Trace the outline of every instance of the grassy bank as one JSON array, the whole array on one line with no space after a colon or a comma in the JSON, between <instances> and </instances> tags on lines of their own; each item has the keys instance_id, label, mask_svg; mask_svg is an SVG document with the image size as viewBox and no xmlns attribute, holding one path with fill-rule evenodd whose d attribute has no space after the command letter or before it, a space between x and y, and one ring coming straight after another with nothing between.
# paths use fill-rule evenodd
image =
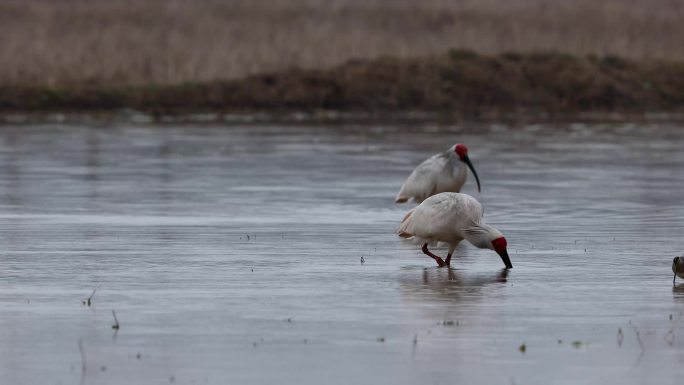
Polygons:
<instances>
[{"instance_id":1,"label":"grassy bank","mask_svg":"<svg viewBox=\"0 0 684 385\"><path fill-rule=\"evenodd\" d=\"M109 87L0 87L0 111L95 111L131 108L154 113L181 113L203 111L235 112L336 110L341 111L447 111L471 115L489 111L585 112L589 111L660 112L682 112L684 108L684 63L655 61L651 62L625 60L613 56L597 57L577 57L555 53L479 55L469 51L453 50L443 55L409 59L386 58L353 61L325 70L291 70L272 74L256 75L232 81L149 86Z\"/></svg>"},{"instance_id":2,"label":"grassy bank","mask_svg":"<svg viewBox=\"0 0 684 385\"><path fill-rule=\"evenodd\" d=\"M401 58L438 55L452 48L470 50L489 55L511 52L560 51L576 56L611 55L636 60L684 60L684 22L684 2L668 0L351 0L193 0L2 0L0 6L0 85L28 87L106 87L126 85L173 84L236 79L259 73L279 72L289 68L321 69L341 64L353 59L370 59L386 56Z\"/></svg>"}]
</instances>

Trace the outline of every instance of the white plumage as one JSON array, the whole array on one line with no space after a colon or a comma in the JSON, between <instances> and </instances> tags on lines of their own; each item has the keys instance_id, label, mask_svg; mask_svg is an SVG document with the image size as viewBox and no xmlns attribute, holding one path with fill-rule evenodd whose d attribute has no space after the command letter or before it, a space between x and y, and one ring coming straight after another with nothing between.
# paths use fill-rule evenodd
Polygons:
<instances>
[{"instance_id":1,"label":"white plumage","mask_svg":"<svg viewBox=\"0 0 684 385\"><path fill-rule=\"evenodd\" d=\"M404 183L401 188L395 199L395 203L403 203L412 198L418 203L433 195L443 192L459 192L467 179L467 171L466 166L470 168L477 181L478 191L480 191L480 183L476 172L468 156L468 150L466 146L462 144L456 144L446 151L435 155L427 159L416 167Z\"/></svg>"},{"instance_id":2,"label":"white plumage","mask_svg":"<svg viewBox=\"0 0 684 385\"><path fill-rule=\"evenodd\" d=\"M408 212L397 229L397 234L402 237L410 239L416 243L423 244L422 249L425 254L435 259L439 266L449 266L451 257L456 246L464 239L479 248L486 248L497 251L507 268L513 268L506 250L506 240L500 231L484 223L482 205L474 198L466 194L445 192L427 198L418 206ZM428 250L428 245L437 242L443 242L449 244L449 250L445 261Z\"/></svg>"}]
</instances>

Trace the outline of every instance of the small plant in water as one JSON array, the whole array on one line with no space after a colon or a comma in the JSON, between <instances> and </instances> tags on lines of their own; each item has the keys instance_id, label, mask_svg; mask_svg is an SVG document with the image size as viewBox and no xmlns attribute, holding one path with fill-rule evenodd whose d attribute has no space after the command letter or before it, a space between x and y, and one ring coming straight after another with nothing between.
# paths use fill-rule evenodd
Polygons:
<instances>
[{"instance_id":1,"label":"small plant in water","mask_svg":"<svg viewBox=\"0 0 684 385\"><path fill-rule=\"evenodd\" d=\"M526 344L524 343L519 346L519 351L524 354L526 351Z\"/></svg>"},{"instance_id":2,"label":"small plant in water","mask_svg":"<svg viewBox=\"0 0 684 385\"><path fill-rule=\"evenodd\" d=\"M114 310L112 310L112 313L114 320L115 323L111 326L113 328L111 329L118 330L120 327L120 325L117 318Z\"/></svg>"},{"instance_id":3,"label":"small plant in water","mask_svg":"<svg viewBox=\"0 0 684 385\"><path fill-rule=\"evenodd\" d=\"M92 298L93 298L96 292L97 288L95 288L89 297L83 300L82 299L82 304L87 306L90 307L92 302Z\"/></svg>"}]
</instances>

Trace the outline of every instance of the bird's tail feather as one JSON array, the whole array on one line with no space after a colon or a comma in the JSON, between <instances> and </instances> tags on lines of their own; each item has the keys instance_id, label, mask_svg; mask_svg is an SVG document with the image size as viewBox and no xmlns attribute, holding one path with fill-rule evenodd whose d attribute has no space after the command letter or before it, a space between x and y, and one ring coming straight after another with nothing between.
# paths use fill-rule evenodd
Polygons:
<instances>
[{"instance_id":1,"label":"bird's tail feather","mask_svg":"<svg viewBox=\"0 0 684 385\"><path fill-rule=\"evenodd\" d=\"M407 202L410 198L411 197L403 196L400 195L395 198L395 203L403 203Z\"/></svg>"},{"instance_id":2,"label":"bird's tail feather","mask_svg":"<svg viewBox=\"0 0 684 385\"><path fill-rule=\"evenodd\" d=\"M400 237L407 238L413 237L413 235L408 229L410 222L411 217L415 210L415 208L413 208L405 215L396 231L396 232Z\"/></svg>"}]
</instances>

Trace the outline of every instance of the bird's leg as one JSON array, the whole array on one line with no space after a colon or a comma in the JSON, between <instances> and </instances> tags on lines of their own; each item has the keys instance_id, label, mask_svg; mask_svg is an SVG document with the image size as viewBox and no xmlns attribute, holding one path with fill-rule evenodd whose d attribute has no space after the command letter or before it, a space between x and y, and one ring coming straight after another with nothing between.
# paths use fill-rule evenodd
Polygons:
<instances>
[{"instance_id":1,"label":"bird's leg","mask_svg":"<svg viewBox=\"0 0 684 385\"><path fill-rule=\"evenodd\" d=\"M422 247L422 252L431 257L436 261L440 268L441 267L446 266L445 262L438 256L434 254L428 250L428 245L426 242Z\"/></svg>"},{"instance_id":2,"label":"bird's leg","mask_svg":"<svg viewBox=\"0 0 684 385\"><path fill-rule=\"evenodd\" d=\"M448 253L445 261L446 266L450 266L450 262L452 255L452 253Z\"/></svg>"}]
</instances>

